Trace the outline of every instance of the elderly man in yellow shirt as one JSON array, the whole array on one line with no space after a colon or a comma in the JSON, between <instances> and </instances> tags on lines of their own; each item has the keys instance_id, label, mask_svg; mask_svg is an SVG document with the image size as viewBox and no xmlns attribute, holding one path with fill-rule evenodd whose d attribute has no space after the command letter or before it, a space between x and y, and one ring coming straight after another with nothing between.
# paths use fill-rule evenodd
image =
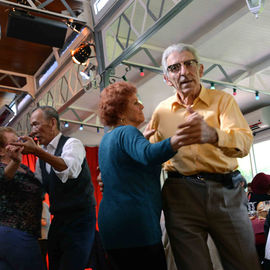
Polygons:
<instances>
[{"instance_id":1,"label":"elderly man in yellow shirt","mask_svg":"<svg viewBox=\"0 0 270 270\"><path fill-rule=\"evenodd\" d=\"M176 155L165 164L164 168L168 176L163 187L162 192L166 225L177 267L182 270L209 270L213 269L207 244L207 238L208 232L212 237L220 254L224 270L260 270L256 253L253 232L247 212L247 199L241 184L244 180L237 168L238 164L236 158L247 156L253 140L252 133L237 104L231 95L221 91L207 89L199 83L203 73L203 66L199 61L196 51L192 46L171 45L164 51L162 60L164 77L168 85L175 88L176 94L160 103L153 114L149 129L156 129L155 134L150 138L150 142L157 142L172 136L178 128L178 135L182 136L181 146Z\"/></svg>"}]
</instances>

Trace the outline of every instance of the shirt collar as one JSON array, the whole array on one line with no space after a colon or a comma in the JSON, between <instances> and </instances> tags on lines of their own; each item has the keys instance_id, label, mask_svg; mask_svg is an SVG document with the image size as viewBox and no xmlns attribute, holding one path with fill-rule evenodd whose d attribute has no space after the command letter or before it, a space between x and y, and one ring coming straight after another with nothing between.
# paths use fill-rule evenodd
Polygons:
<instances>
[{"instance_id":1,"label":"shirt collar","mask_svg":"<svg viewBox=\"0 0 270 270\"><path fill-rule=\"evenodd\" d=\"M47 150L48 148L55 149L56 149L57 146L59 141L62 134L63 133L59 132L58 135L55 136L50 142L47 146L43 146L43 148Z\"/></svg>"},{"instance_id":2,"label":"shirt collar","mask_svg":"<svg viewBox=\"0 0 270 270\"><path fill-rule=\"evenodd\" d=\"M208 107L209 105L210 100L209 99L209 95L206 89L202 84L199 96L194 100L193 106L199 102L199 100L200 100L206 104ZM187 107L186 105L181 102L178 96L177 91L173 97L172 96L171 110L174 111L178 109L178 108L182 106L183 107Z\"/></svg>"},{"instance_id":3,"label":"shirt collar","mask_svg":"<svg viewBox=\"0 0 270 270\"><path fill-rule=\"evenodd\" d=\"M201 86L201 90L199 96L195 99L194 104L198 98L199 99L203 102L208 106L210 105L210 99L208 90L202 85Z\"/></svg>"}]
</instances>

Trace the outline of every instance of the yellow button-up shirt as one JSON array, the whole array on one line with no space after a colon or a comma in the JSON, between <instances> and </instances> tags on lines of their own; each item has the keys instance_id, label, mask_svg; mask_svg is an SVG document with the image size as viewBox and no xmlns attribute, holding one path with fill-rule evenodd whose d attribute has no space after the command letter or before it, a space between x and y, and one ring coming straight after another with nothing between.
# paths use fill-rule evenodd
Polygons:
<instances>
[{"instance_id":1,"label":"yellow button-up shirt","mask_svg":"<svg viewBox=\"0 0 270 270\"><path fill-rule=\"evenodd\" d=\"M215 128L218 136L218 141L215 145L206 143L204 144L195 144L181 147L173 158L166 163L164 169L170 171L177 171L182 174L187 175L196 174L201 172L216 173L227 173L236 170L238 166L236 157L243 157L248 154L253 140L253 136L248 124L241 112L238 105L232 96L225 92L218 90L210 90L201 85L201 90L199 96L195 99L191 108L202 116L209 126ZM184 122L189 113L186 109L185 105L181 103L177 94L161 102L157 107L153 114L150 127L156 129L156 133L150 138L150 142L158 142L174 135L178 126Z\"/></svg>"}]
</instances>

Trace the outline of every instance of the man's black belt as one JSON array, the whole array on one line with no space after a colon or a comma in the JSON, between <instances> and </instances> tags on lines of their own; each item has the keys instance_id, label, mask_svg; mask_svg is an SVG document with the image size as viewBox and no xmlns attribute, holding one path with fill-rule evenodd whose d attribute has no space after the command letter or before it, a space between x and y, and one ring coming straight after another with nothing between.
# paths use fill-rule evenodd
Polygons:
<instances>
[{"instance_id":1,"label":"man's black belt","mask_svg":"<svg viewBox=\"0 0 270 270\"><path fill-rule=\"evenodd\" d=\"M236 171L228 173L223 174L219 173L210 173L202 172L198 174L188 175L188 176L180 174L179 172L173 171L168 171L168 177L173 178L181 178L189 180L189 179L208 180L218 182L229 188L232 188L236 186L241 182L246 183L246 182L245 178L241 175L240 171L236 170Z\"/></svg>"}]
</instances>

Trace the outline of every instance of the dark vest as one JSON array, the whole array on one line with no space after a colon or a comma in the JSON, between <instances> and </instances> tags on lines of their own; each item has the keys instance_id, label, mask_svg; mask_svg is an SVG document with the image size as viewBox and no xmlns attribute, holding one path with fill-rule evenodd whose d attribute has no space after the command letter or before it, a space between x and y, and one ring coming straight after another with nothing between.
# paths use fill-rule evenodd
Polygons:
<instances>
[{"instance_id":1,"label":"dark vest","mask_svg":"<svg viewBox=\"0 0 270 270\"><path fill-rule=\"evenodd\" d=\"M73 211L85 213L89 210L90 211L95 204L94 194L94 190L91 179L90 171L87 162L85 158L82 164L82 169L79 175L76 179L68 179L66 183L63 183L56 175L53 169L51 169L50 173L47 173L46 168L46 164L43 160L39 159L42 176L43 185L46 191L49 195L50 201L50 211L52 215L59 214L71 214ZM61 156L62 150L64 145L69 138L63 135L61 136L54 155L57 156Z\"/></svg>"}]
</instances>

